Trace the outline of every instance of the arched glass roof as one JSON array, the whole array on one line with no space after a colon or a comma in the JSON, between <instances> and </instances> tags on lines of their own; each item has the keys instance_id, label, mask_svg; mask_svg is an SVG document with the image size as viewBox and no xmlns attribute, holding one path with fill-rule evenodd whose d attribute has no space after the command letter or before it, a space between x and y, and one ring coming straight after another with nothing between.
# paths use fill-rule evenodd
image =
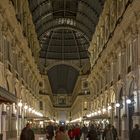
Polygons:
<instances>
[{"instance_id":1,"label":"arched glass roof","mask_svg":"<svg viewBox=\"0 0 140 140\"><path fill-rule=\"evenodd\" d=\"M73 65L77 65L81 70L83 65L84 66L89 63L88 47L93 35L101 13L104 5L104 0L27 0L29 1L29 5L36 31L40 44L41 48L39 58L40 56L39 67L41 72L45 72L46 74L46 67L48 67L53 63L60 61L61 62L67 61L68 63L71 61ZM69 70L66 69L71 69L70 67L66 67L61 65L62 68L63 66L62 73ZM52 70L57 71L58 67L53 67L54 69ZM53 91L56 86L51 85ZM68 92L73 90L73 86L71 86L71 88ZM50 83L53 83L50 78ZM53 75L51 76L55 79ZM75 80L73 80L74 84ZM59 74L58 71L57 74Z\"/></svg>"},{"instance_id":2,"label":"arched glass roof","mask_svg":"<svg viewBox=\"0 0 140 140\"><path fill-rule=\"evenodd\" d=\"M95 29L96 25L97 25L100 14L101 13L103 8L104 0L29 0L30 10L32 14L34 25L35 23L36 30L40 43L42 47L41 48L40 56L41 58L50 59L61 59L59 60L68 59L83 59L88 57L87 53L86 52Z\"/></svg>"}]
</instances>

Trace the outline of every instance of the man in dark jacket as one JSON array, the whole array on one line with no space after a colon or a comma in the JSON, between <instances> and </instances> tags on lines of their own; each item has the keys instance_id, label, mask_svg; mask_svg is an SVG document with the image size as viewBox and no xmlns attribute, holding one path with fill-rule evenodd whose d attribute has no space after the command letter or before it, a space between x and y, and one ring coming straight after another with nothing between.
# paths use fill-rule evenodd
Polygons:
<instances>
[{"instance_id":1,"label":"man in dark jacket","mask_svg":"<svg viewBox=\"0 0 140 140\"><path fill-rule=\"evenodd\" d=\"M132 140L140 140L140 131L139 126L140 125L136 124L134 129L132 130L131 139Z\"/></svg>"},{"instance_id":2,"label":"man in dark jacket","mask_svg":"<svg viewBox=\"0 0 140 140\"><path fill-rule=\"evenodd\" d=\"M90 129L87 136L88 140L97 140L97 133L94 127L94 125L92 125L91 124Z\"/></svg>"},{"instance_id":3,"label":"man in dark jacket","mask_svg":"<svg viewBox=\"0 0 140 140\"><path fill-rule=\"evenodd\" d=\"M48 140L52 140L54 135L54 127L50 121L49 124L46 129L47 133L47 138Z\"/></svg>"},{"instance_id":4,"label":"man in dark jacket","mask_svg":"<svg viewBox=\"0 0 140 140\"><path fill-rule=\"evenodd\" d=\"M113 125L112 127L113 139L114 140L116 140L118 136L117 134L117 130Z\"/></svg>"},{"instance_id":5,"label":"man in dark jacket","mask_svg":"<svg viewBox=\"0 0 140 140\"><path fill-rule=\"evenodd\" d=\"M28 123L27 123L25 128L23 128L23 129L20 136L20 140L35 140L35 138L33 130L31 129L31 125Z\"/></svg>"},{"instance_id":6,"label":"man in dark jacket","mask_svg":"<svg viewBox=\"0 0 140 140\"><path fill-rule=\"evenodd\" d=\"M86 140L88 132L88 129L84 123L84 126L82 128L82 132L84 139L85 140Z\"/></svg>"}]
</instances>

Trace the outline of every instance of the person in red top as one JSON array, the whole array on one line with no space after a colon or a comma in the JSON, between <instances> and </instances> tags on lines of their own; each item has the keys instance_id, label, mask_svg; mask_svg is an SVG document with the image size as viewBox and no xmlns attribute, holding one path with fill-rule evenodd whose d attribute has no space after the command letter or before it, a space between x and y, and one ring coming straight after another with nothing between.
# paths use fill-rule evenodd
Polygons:
<instances>
[{"instance_id":1,"label":"person in red top","mask_svg":"<svg viewBox=\"0 0 140 140\"><path fill-rule=\"evenodd\" d=\"M75 139L74 138L74 129L72 128L71 127L68 131L68 135L70 139L71 140Z\"/></svg>"},{"instance_id":2,"label":"person in red top","mask_svg":"<svg viewBox=\"0 0 140 140\"><path fill-rule=\"evenodd\" d=\"M74 130L74 132L75 140L80 140L81 132L80 128L78 124L76 124L76 126Z\"/></svg>"}]
</instances>

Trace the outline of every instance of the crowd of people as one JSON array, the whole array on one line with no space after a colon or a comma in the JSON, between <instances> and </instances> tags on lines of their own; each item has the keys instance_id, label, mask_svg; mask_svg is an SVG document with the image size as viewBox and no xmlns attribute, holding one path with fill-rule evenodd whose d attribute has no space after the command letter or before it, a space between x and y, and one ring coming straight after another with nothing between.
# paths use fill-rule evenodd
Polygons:
<instances>
[{"instance_id":1,"label":"crowd of people","mask_svg":"<svg viewBox=\"0 0 140 140\"><path fill-rule=\"evenodd\" d=\"M99 126L101 125L91 124L88 126L87 127L84 123L83 127L79 127L81 126L77 124L73 125L65 126L66 125L55 126L54 127L52 123L49 123L45 130L46 132L46 140L119 140L119 139L118 135L117 130L113 125L109 124L103 129ZM27 124L25 128L23 129L21 133L20 140L35 140L34 132L32 130L30 124ZM136 124L134 130L133 128L130 140L139 140L140 138L140 131L139 126L140 125Z\"/></svg>"}]
</instances>

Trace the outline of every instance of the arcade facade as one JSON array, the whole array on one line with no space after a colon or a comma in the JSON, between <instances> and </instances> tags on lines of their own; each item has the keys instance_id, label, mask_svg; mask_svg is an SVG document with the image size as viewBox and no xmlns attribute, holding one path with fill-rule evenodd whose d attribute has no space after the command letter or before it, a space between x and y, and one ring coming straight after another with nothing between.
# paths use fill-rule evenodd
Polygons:
<instances>
[{"instance_id":1,"label":"arcade facade","mask_svg":"<svg viewBox=\"0 0 140 140\"><path fill-rule=\"evenodd\" d=\"M90 54L90 72L79 75L72 94L68 94L60 95L62 94L53 95L48 76L49 75L41 74L38 68L40 47L39 43L29 6L28 0L21 1L15 0L5 0L0 2L0 117L0 136L2 136L4 140L11 140L19 137L21 130L29 120L32 120L36 118L44 118L49 121L50 120L56 121L60 120L60 113L64 111L65 117L65 121L68 123L80 123L86 121L96 121L104 123L111 123L118 129L119 137L123 140L129 140L129 134L131 133L132 129L135 124L140 124L140 46L140 0L106 0L104 6L94 33L92 37L88 51ZM63 61L58 64L62 64L69 65ZM74 63L70 64L73 68ZM82 68L86 69L87 65Z\"/></svg>"}]
</instances>

